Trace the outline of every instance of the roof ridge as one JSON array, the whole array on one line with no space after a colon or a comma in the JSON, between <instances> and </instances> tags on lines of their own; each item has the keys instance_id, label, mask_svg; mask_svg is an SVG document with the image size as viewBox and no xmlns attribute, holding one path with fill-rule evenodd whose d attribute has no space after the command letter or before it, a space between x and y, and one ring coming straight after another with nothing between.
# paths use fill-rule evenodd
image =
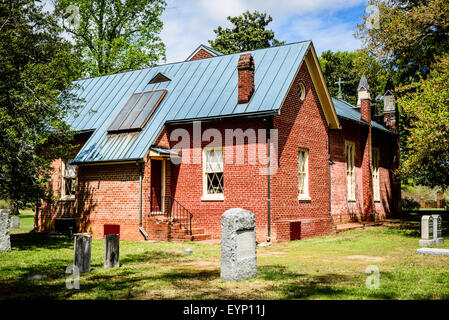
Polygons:
<instances>
[{"instance_id":1,"label":"roof ridge","mask_svg":"<svg viewBox=\"0 0 449 320\"><path fill-rule=\"evenodd\" d=\"M263 50L266 50L276 48L303 43L308 42L312 42L312 40L302 40L304 41L299 41L286 44L278 45L265 48L256 49L233 53L225 54L220 55L201 59L193 60L180 61L176 62L166 63L158 65L147 67L140 68L124 71L99 76L82 78L78 79L73 82L76 82L91 79L104 77L131 72L160 67L171 65L186 63L192 62L196 62L207 59L221 58L222 57L234 55Z\"/></svg>"}]
</instances>

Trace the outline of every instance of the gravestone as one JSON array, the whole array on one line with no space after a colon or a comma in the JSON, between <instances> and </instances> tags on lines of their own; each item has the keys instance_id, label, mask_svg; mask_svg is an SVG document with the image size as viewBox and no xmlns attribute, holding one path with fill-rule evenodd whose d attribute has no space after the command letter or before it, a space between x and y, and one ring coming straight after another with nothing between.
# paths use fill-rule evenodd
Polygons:
<instances>
[{"instance_id":1,"label":"gravestone","mask_svg":"<svg viewBox=\"0 0 449 320\"><path fill-rule=\"evenodd\" d=\"M449 255L449 249L430 248L421 248L416 250L418 254L429 255Z\"/></svg>"},{"instance_id":2,"label":"gravestone","mask_svg":"<svg viewBox=\"0 0 449 320\"><path fill-rule=\"evenodd\" d=\"M109 234L104 236L104 268L114 268L119 267L119 235L117 234Z\"/></svg>"},{"instance_id":3,"label":"gravestone","mask_svg":"<svg viewBox=\"0 0 449 320\"><path fill-rule=\"evenodd\" d=\"M10 229L19 229L20 225L20 218L17 216L11 216L10 221Z\"/></svg>"},{"instance_id":4,"label":"gravestone","mask_svg":"<svg viewBox=\"0 0 449 320\"><path fill-rule=\"evenodd\" d=\"M255 228L255 215L249 211L239 208L233 208L228 210L222 215L221 226L221 280L241 281L257 277L256 235Z\"/></svg>"},{"instance_id":5,"label":"gravestone","mask_svg":"<svg viewBox=\"0 0 449 320\"><path fill-rule=\"evenodd\" d=\"M87 234L75 234L74 243L74 265L78 268L80 273L86 272L90 272L91 264L91 255L92 237Z\"/></svg>"},{"instance_id":6,"label":"gravestone","mask_svg":"<svg viewBox=\"0 0 449 320\"><path fill-rule=\"evenodd\" d=\"M436 245L444 244L444 240L442 236L442 219L441 215L434 214L433 216L432 214L433 219L433 223L434 239L436 243Z\"/></svg>"},{"instance_id":7,"label":"gravestone","mask_svg":"<svg viewBox=\"0 0 449 320\"><path fill-rule=\"evenodd\" d=\"M11 250L11 246L9 230L9 226L8 222L9 218L9 211L7 210L4 209L0 210L0 253L5 252Z\"/></svg>"},{"instance_id":8,"label":"gravestone","mask_svg":"<svg viewBox=\"0 0 449 320\"><path fill-rule=\"evenodd\" d=\"M431 246L436 245L436 242L434 238L434 228L433 217L429 215L423 215L421 219L421 240L419 240L419 245L422 246Z\"/></svg>"}]
</instances>

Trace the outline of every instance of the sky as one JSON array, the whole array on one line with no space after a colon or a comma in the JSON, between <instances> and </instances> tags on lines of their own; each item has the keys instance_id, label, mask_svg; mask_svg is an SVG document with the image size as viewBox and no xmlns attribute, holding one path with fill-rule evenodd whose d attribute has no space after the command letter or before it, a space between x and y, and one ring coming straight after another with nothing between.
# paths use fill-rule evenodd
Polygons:
<instances>
[{"instance_id":1,"label":"sky","mask_svg":"<svg viewBox=\"0 0 449 320\"><path fill-rule=\"evenodd\" d=\"M200 44L210 45L207 40L215 39L214 31L218 26L227 27L232 27L226 16L238 16L245 10L265 12L273 17L273 21L266 27L273 30L277 39L288 43L312 39L318 55L327 50L335 51L342 50L352 51L361 48L361 41L353 36L364 12L368 0L216 0L167 0L167 7L162 17L164 24L164 29L160 36L166 45L167 63L185 60Z\"/></svg>"},{"instance_id":2,"label":"sky","mask_svg":"<svg viewBox=\"0 0 449 320\"><path fill-rule=\"evenodd\" d=\"M368 0L166 0L167 5L162 17L164 28L160 36L166 47L166 63L183 61L201 44L209 45L208 41L215 38L214 30L219 26L226 27L231 27L230 22L225 19L229 16L237 16L247 10L265 12L274 19L267 27L275 32L275 37L279 40L289 43L306 40L312 40L318 55L327 50L336 51L343 50L352 51L361 47L361 41L353 36L367 5ZM42 0L48 5L54 0Z\"/></svg>"}]
</instances>

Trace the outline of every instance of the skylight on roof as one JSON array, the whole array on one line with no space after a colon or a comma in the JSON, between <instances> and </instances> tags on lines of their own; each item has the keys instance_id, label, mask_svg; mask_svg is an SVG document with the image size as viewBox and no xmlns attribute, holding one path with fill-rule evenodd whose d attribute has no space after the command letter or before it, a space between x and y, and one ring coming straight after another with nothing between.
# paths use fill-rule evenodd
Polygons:
<instances>
[{"instance_id":1,"label":"skylight on roof","mask_svg":"<svg viewBox=\"0 0 449 320\"><path fill-rule=\"evenodd\" d=\"M142 130L166 94L167 90L158 90L154 91L150 91L137 93L133 93L109 127L107 131L111 133L126 131L138 131Z\"/></svg>"}]
</instances>

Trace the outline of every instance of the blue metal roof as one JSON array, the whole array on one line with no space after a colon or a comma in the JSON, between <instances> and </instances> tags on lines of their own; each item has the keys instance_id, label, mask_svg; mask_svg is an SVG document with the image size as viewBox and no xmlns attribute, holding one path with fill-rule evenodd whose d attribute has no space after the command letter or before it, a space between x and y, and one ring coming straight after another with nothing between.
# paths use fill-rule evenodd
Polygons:
<instances>
[{"instance_id":1,"label":"blue metal roof","mask_svg":"<svg viewBox=\"0 0 449 320\"><path fill-rule=\"evenodd\" d=\"M356 107L340 99L332 98L332 101L336 111L338 117L358 123L358 124L367 125L369 124L361 119L361 115L359 111L357 111ZM371 122L372 127L391 134L396 134L382 125L374 121Z\"/></svg>"},{"instance_id":2,"label":"blue metal roof","mask_svg":"<svg viewBox=\"0 0 449 320\"><path fill-rule=\"evenodd\" d=\"M255 91L248 104L237 104L237 62L241 53L225 55L204 59L175 63L94 78L84 79L77 81L78 89L74 90L75 95L84 100L77 117L73 116L68 117L67 122L73 130L82 131L93 130L94 132L75 158L73 163L125 161L142 159L157 137L165 123L182 121L187 119L218 118L224 117L273 113L279 110L291 83L312 41L306 41L286 45L250 51L255 61ZM161 90L166 89L167 93L141 132L108 134L107 129L132 94L137 92ZM332 99L338 116L364 124L360 117L360 113L347 103L336 99ZM148 84L159 73L172 80L152 84ZM389 132L385 127L373 122L373 127Z\"/></svg>"},{"instance_id":3,"label":"blue metal roof","mask_svg":"<svg viewBox=\"0 0 449 320\"><path fill-rule=\"evenodd\" d=\"M212 58L181 62L77 81L80 88L74 93L84 100L84 105L79 111L79 117L69 117L67 122L75 130L95 130L92 135L72 162L77 163L132 160L142 159L167 121L212 117L233 116L279 110L291 83L311 43L310 40L287 45L250 51L255 61L255 91L249 103L245 104L237 104L237 62L241 53L217 56ZM167 94L140 133L107 134L107 128L133 93L166 89ZM151 84L147 83L159 72L172 81Z\"/></svg>"}]
</instances>

